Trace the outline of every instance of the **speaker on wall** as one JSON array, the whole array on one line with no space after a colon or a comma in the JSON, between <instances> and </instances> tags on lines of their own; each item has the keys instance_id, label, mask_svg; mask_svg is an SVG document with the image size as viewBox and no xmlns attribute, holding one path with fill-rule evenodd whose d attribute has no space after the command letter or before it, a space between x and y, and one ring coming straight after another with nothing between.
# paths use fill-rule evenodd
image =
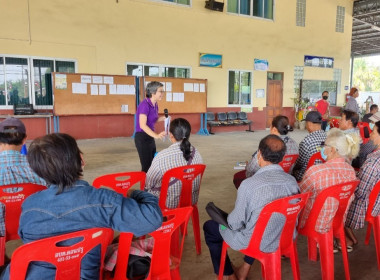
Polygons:
<instances>
[{"instance_id":1,"label":"speaker on wall","mask_svg":"<svg viewBox=\"0 0 380 280\"><path fill-rule=\"evenodd\" d=\"M224 2L217 2L213 0L207 0L209 1L205 1L205 8L212 10L223 12L224 4Z\"/></svg>"}]
</instances>

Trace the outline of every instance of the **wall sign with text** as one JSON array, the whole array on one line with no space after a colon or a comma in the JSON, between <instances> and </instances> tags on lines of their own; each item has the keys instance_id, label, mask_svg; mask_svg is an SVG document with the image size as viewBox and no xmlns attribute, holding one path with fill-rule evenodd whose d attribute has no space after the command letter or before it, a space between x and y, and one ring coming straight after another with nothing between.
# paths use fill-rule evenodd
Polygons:
<instances>
[{"instance_id":1,"label":"wall sign with text","mask_svg":"<svg viewBox=\"0 0 380 280\"><path fill-rule=\"evenodd\" d=\"M216 54L199 53L199 66L217 68L222 68L222 55Z\"/></svg>"},{"instance_id":2,"label":"wall sign with text","mask_svg":"<svg viewBox=\"0 0 380 280\"><path fill-rule=\"evenodd\" d=\"M327 68L333 68L334 66L334 58L329 57L325 57L313 56L305 55L304 58L304 66L318 67Z\"/></svg>"}]
</instances>

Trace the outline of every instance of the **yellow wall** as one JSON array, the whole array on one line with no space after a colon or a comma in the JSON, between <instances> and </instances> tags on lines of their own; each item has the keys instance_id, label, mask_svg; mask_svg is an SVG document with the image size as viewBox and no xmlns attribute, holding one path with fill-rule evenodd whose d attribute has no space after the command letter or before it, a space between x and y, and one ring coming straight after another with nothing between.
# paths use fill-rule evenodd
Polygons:
<instances>
[{"instance_id":1,"label":"yellow wall","mask_svg":"<svg viewBox=\"0 0 380 280\"><path fill-rule=\"evenodd\" d=\"M0 20L0 54L21 55L76 59L79 73L126 74L126 62L135 62L157 64L188 66L192 68L192 78L208 78L208 107L227 107L228 69L249 70L253 72L253 107L265 107L266 98L255 98L255 89L266 88L266 72L252 71L254 58L268 59L270 71L284 72L284 106L292 106L294 66L303 66L304 55L334 57L334 67L342 70L341 92L344 93L344 86L349 84L349 66L353 0L307 0L306 27L296 27L296 1L284 0L275 1L274 21L236 15L227 13L227 0L223 13L204 9L204 0L193 0L190 7L152 0L104 0L56 0L52 1L40 0L0 0L1 13ZM215 69L198 66L199 52L223 54L223 68ZM305 67L304 79L333 79L333 69ZM335 25L337 5L344 6L346 10L345 33L335 33ZM343 93L338 98L338 105L343 104ZM30 25L28 18L30 14Z\"/></svg>"}]
</instances>

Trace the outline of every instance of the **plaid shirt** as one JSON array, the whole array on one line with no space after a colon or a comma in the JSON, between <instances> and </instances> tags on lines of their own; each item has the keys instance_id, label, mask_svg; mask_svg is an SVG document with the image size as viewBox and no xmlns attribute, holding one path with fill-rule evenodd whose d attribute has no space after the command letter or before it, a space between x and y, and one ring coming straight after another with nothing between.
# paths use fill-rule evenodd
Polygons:
<instances>
[{"instance_id":1,"label":"plaid shirt","mask_svg":"<svg viewBox=\"0 0 380 280\"><path fill-rule=\"evenodd\" d=\"M322 130L318 130L313 132L308 135L300 142L299 149L299 156L297 160L293 170L293 174L297 181L301 181L306 169L308 163L310 158L313 154L317 152L317 147L321 146L321 145L326 139L326 132ZM320 161L315 162L320 164Z\"/></svg>"},{"instance_id":2,"label":"plaid shirt","mask_svg":"<svg viewBox=\"0 0 380 280\"><path fill-rule=\"evenodd\" d=\"M178 142L173 144L167 148L158 153L156 157L153 159L152 164L147 173L147 177L145 187L145 191L146 191L158 197L160 196L161 184L162 178L165 172L173 168L187 165L188 163L183 156L183 154L180 148L180 142ZM176 208L179 202L180 193L181 189L181 182L179 181L169 187L166 203L167 208ZM192 200L193 204L197 203L199 194L200 180L199 175L193 182L193 195ZM203 162L202 158L199 152L196 149L192 160L191 164L202 164ZM193 146L192 149L195 149Z\"/></svg>"},{"instance_id":3,"label":"plaid shirt","mask_svg":"<svg viewBox=\"0 0 380 280\"><path fill-rule=\"evenodd\" d=\"M286 135L280 135L280 137L284 142L286 146L286 155L290 155L297 154L298 156L298 146L297 142L288 136ZM255 152L252 156L252 157L246 168L246 178L250 177L256 173L260 168L258 164L257 157L257 152Z\"/></svg>"},{"instance_id":4,"label":"plaid shirt","mask_svg":"<svg viewBox=\"0 0 380 280\"><path fill-rule=\"evenodd\" d=\"M325 162L327 163L312 166L306 171L303 179L300 185L301 192L311 192L311 195L306 203L300 223L301 228L304 226L312 208L315 200L318 194L325 189L331 186L338 184L355 180L356 178L355 172L352 166L346 162L345 158L336 158ZM330 229L332 221L339 204L334 198L328 198L325 203L319 215L316 225L315 230L321 233L327 232Z\"/></svg>"},{"instance_id":5,"label":"plaid shirt","mask_svg":"<svg viewBox=\"0 0 380 280\"><path fill-rule=\"evenodd\" d=\"M30 167L28 162L26 156L22 155L19 151L11 150L0 152L0 186L12 184L31 183L42 185L46 185L45 181L39 177L34 173ZM4 206L5 205L1 204L0 209L0 235L4 237L5 231L4 210ZM9 193L14 193L23 189L21 188L8 188L3 191Z\"/></svg>"},{"instance_id":6,"label":"plaid shirt","mask_svg":"<svg viewBox=\"0 0 380 280\"><path fill-rule=\"evenodd\" d=\"M363 228L365 223L365 217L368 206L370 193L375 185L380 179L380 149L379 149L368 155L367 159L361 169L359 175L360 182L355 192L354 199L352 203L349 208L346 221L346 226L350 228L355 229ZM380 202L379 197L374 206L372 213L373 217L379 215L380 211Z\"/></svg>"}]
</instances>

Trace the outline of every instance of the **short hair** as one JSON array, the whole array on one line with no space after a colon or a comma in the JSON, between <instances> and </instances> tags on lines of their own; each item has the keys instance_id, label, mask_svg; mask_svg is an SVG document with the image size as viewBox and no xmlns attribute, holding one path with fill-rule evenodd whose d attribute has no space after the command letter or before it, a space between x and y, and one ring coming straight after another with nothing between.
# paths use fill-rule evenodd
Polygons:
<instances>
[{"instance_id":1,"label":"short hair","mask_svg":"<svg viewBox=\"0 0 380 280\"><path fill-rule=\"evenodd\" d=\"M377 129L377 133L380 134L380 121L379 121L375 123L375 125L374 129Z\"/></svg>"},{"instance_id":2,"label":"short hair","mask_svg":"<svg viewBox=\"0 0 380 280\"><path fill-rule=\"evenodd\" d=\"M372 111L378 108L378 105L376 104L372 104L370 107L370 111Z\"/></svg>"},{"instance_id":3,"label":"short hair","mask_svg":"<svg viewBox=\"0 0 380 280\"><path fill-rule=\"evenodd\" d=\"M352 133L346 134L341 130L337 128L333 128L327 133L327 137L325 143L330 146L335 148L337 150L338 154L349 159L351 159L356 158L359 153L360 147L360 138L358 134L356 133Z\"/></svg>"},{"instance_id":4,"label":"short hair","mask_svg":"<svg viewBox=\"0 0 380 280\"><path fill-rule=\"evenodd\" d=\"M350 90L349 95L352 96L355 94L356 91L357 93L358 89L356 87L352 87Z\"/></svg>"},{"instance_id":5,"label":"short hair","mask_svg":"<svg viewBox=\"0 0 380 280\"><path fill-rule=\"evenodd\" d=\"M326 90L322 92L322 97L324 93L328 93L328 94L330 93Z\"/></svg>"},{"instance_id":6,"label":"short hair","mask_svg":"<svg viewBox=\"0 0 380 280\"><path fill-rule=\"evenodd\" d=\"M11 145L15 145L17 146L22 144L24 139L26 138L26 134L24 133L17 132L13 133L12 132L9 132L5 133L0 133L0 143Z\"/></svg>"},{"instance_id":7,"label":"short hair","mask_svg":"<svg viewBox=\"0 0 380 280\"><path fill-rule=\"evenodd\" d=\"M27 157L31 168L32 168L35 173L46 181L49 186L53 184L58 186L58 190L57 194L72 186L83 174L81 154L82 154L75 139L70 135L62 133L54 133L35 139L31 144L29 148Z\"/></svg>"},{"instance_id":8,"label":"short hair","mask_svg":"<svg viewBox=\"0 0 380 280\"><path fill-rule=\"evenodd\" d=\"M163 87L163 84L157 81L153 81L149 83L148 83L146 87L146 96L147 98L151 98L152 96L152 94L156 94L157 91L159 87Z\"/></svg>"},{"instance_id":9,"label":"short hair","mask_svg":"<svg viewBox=\"0 0 380 280\"><path fill-rule=\"evenodd\" d=\"M189 139L191 131L191 126L189 122L186 119L182 118L177 118L170 122L170 126L169 130L172 134L176 141L181 141L180 148L186 161L190 160L191 154L191 144L189 141Z\"/></svg>"},{"instance_id":10,"label":"short hair","mask_svg":"<svg viewBox=\"0 0 380 280\"><path fill-rule=\"evenodd\" d=\"M289 121L288 117L281 115L279 115L274 118L273 117L272 123L271 125L277 129L281 136L282 135L286 135L290 129L289 122Z\"/></svg>"},{"instance_id":11,"label":"short hair","mask_svg":"<svg viewBox=\"0 0 380 280\"><path fill-rule=\"evenodd\" d=\"M354 128L356 128L357 125L359 121L359 115L355 112L348 110L343 110L342 115L345 115L346 120L350 120L352 123Z\"/></svg>"},{"instance_id":12,"label":"short hair","mask_svg":"<svg viewBox=\"0 0 380 280\"><path fill-rule=\"evenodd\" d=\"M286 151L286 146L282 139L279 136L271 134L265 137L260 141L259 146L259 150L264 160L276 164L280 163L282 161Z\"/></svg>"}]
</instances>

